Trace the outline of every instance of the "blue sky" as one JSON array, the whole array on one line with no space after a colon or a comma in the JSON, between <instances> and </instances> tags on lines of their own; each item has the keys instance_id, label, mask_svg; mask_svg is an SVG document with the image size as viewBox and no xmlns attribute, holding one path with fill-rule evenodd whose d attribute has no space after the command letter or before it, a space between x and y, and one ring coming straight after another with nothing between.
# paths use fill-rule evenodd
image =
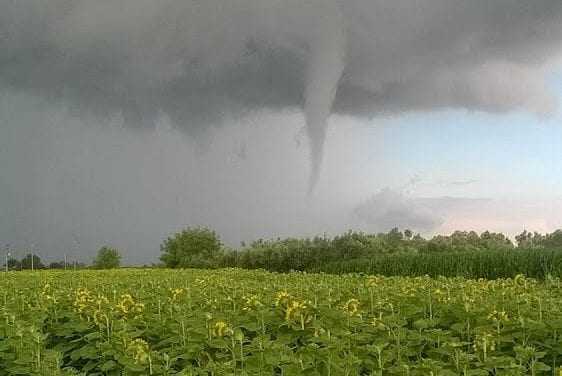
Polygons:
<instances>
[{"instance_id":1,"label":"blue sky","mask_svg":"<svg viewBox=\"0 0 562 376\"><path fill-rule=\"evenodd\" d=\"M402 180L417 176L421 178L417 193L421 195L458 195L468 197L514 198L549 197L562 197L562 117L559 113L543 116L521 112L505 114L493 114L460 110L430 113L416 113L382 121L374 120L376 130L369 132L370 137L385 140L384 145L386 156L403 173ZM549 85L558 96L562 108L562 73L549 77ZM374 164L380 157L380 151L371 148L370 159Z\"/></svg>"}]
</instances>

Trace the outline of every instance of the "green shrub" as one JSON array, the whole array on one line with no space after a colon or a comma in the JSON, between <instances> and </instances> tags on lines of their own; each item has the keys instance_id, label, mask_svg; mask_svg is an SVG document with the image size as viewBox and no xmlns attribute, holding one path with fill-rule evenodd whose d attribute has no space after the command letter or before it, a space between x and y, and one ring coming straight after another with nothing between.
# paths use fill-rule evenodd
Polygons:
<instances>
[{"instance_id":1,"label":"green shrub","mask_svg":"<svg viewBox=\"0 0 562 376\"><path fill-rule=\"evenodd\" d=\"M117 249L105 246L99 250L97 255L93 263L93 267L97 269L108 269L119 268L121 260L121 256Z\"/></svg>"}]
</instances>

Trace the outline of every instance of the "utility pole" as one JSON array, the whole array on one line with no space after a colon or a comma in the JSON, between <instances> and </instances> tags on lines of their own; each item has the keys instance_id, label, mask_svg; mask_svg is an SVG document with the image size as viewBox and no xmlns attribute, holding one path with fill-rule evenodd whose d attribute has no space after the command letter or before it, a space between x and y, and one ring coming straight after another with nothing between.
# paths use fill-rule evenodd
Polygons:
<instances>
[{"instance_id":1,"label":"utility pole","mask_svg":"<svg viewBox=\"0 0 562 376\"><path fill-rule=\"evenodd\" d=\"M77 263L76 258L79 253L80 243L77 234L73 234L74 244L74 260L75 258L73 265L74 263L74 271L76 271L77 267Z\"/></svg>"},{"instance_id":2,"label":"utility pole","mask_svg":"<svg viewBox=\"0 0 562 376\"><path fill-rule=\"evenodd\" d=\"M34 244L32 244L31 247L31 270L33 273L34 269Z\"/></svg>"},{"instance_id":3,"label":"utility pole","mask_svg":"<svg viewBox=\"0 0 562 376\"><path fill-rule=\"evenodd\" d=\"M10 245L11 244L6 244L5 249L5 268L6 274L9 271L8 262L11 255L9 251Z\"/></svg>"}]
</instances>

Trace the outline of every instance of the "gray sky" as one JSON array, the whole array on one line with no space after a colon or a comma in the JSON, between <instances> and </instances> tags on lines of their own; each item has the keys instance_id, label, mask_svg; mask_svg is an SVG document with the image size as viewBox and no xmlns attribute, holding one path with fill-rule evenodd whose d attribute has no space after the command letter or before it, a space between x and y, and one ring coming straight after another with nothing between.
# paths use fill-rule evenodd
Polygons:
<instances>
[{"instance_id":1,"label":"gray sky","mask_svg":"<svg viewBox=\"0 0 562 376\"><path fill-rule=\"evenodd\" d=\"M64 253L77 253L86 261L103 243L121 247L129 263L155 261L162 238L186 225L210 225L231 244L260 237L333 233L353 227L373 231L386 230L392 223L427 233L483 224L511 233L526 225L548 230L559 223L543 208L557 204L561 191L544 189L558 184L543 176L538 190L524 182L517 191L502 184L518 180L496 166L497 156L479 160L493 172L472 168L469 151L453 163L427 160L437 140L448 134L454 137L437 148L458 153L458 144L484 152L481 143L451 128L455 122L473 124L477 130L488 129L507 145L517 143L489 124L504 121L516 113L517 132L525 135L524 125L554 122L561 91L549 74L561 71L562 3L557 0L497 0L343 1L251 0L190 2L136 0L108 1L0 1L0 241L20 248L33 246L48 258L61 258ZM419 139L427 136L426 149L407 138L416 131L402 125L429 122ZM517 200L519 214L506 212L504 200ZM541 164L554 164L555 153L540 156ZM475 214L486 212L497 220L484 220ZM494 114L485 119L465 110ZM444 114L427 120L425 114Z\"/></svg>"}]
</instances>

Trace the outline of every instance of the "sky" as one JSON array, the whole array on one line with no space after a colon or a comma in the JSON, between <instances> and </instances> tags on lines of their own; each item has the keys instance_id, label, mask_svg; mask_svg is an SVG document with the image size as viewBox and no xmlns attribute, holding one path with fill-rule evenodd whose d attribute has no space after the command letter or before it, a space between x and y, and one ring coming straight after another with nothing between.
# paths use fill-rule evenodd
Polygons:
<instances>
[{"instance_id":1,"label":"sky","mask_svg":"<svg viewBox=\"0 0 562 376\"><path fill-rule=\"evenodd\" d=\"M30 248L47 260L71 257L88 263L103 244L119 247L127 264L156 262L162 240L184 227L202 225L215 228L229 247L261 237L332 235L351 229L373 232L410 228L427 236L459 230L500 231L513 236L524 229L545 232L562 227L561 121L562 85L562 2L538 0L530 8L522 0L475 1L447 0L394 1L338 0L312 1L306 6L295 0L239 0L227 3L216 0L203 2L124 0L119 7L110 1L32 0L0 3L0 246L21 257Z\"/></svg>"},{"instance_id":2,"label":"sky","mask_svg":"<svg viewBox=\"0 0 562 376\"><path fill-rule=\"evenodd\" d=\"M420 181L416 189L417 193L423 195L442 195L453 194L467 197L500 196L523 198L558 197L562 194L561 156L559 152L562 133L560 113L556 112L543 117L520 111L503 114L492 114L462 110L422 114L417 113L392 119L383 123L382 136L392 142L391 152L395 153L396 159L404 172L408 168L412 176L419 175ZM546 78L562 104L562 74L554 74ZM447 182L467 184L443 184Z\"/></svg>"}]
</instances>

